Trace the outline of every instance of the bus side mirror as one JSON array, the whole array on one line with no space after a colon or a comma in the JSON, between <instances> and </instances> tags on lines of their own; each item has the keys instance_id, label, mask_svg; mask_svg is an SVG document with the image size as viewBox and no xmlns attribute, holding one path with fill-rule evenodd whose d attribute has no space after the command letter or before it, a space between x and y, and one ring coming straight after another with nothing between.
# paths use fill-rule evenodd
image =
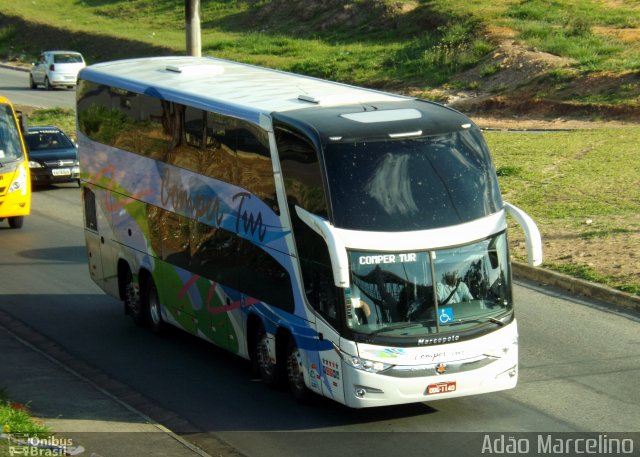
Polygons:
<instances>
[{"instance_id":1,"label":"bus side mirror","mask_svg":"<svg viewBox=\"0 0 640 457\"><path fill-rule=\"evenodd\" d=\"M541 236L537 226L530 216L514 205L505 202L505 207L507 211L518 223L523 228L525 235L525 239L528 261L529 266L538 266L542 264L543 258Z\"/></svg>"},{"instance_id":2,"label":"bus side mirror","mask_svg":"<svg viewBox=\"0 0 640 457\"><path fill-rule=\"evenodd\" d=\"M27 121L27 116L21 111L16 111L16 115L18 119L19 126L22 134L24 137L27 133L27 126L28 128Z\"/></svg>"}]
</instances>

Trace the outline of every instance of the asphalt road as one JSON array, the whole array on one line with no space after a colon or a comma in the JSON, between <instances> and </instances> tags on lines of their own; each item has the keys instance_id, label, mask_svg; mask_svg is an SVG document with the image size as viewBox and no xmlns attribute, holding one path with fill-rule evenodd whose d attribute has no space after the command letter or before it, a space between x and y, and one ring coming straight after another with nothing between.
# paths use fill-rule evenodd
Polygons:
<instances>
[{"instance_id":1,"label":"asphalt road","mask_svg":"<svg viewBox=\"0 0 640 457\"><path fill-rule=\"evenodd\" d=\"M18 71L0 67L0 94L8 98L13 104L31 106L41 108L59 107L68 108L75 108L75 90L63 89L57 89L46 91L41 87L34 89L29 89L29 73L25 71Z\"/></svg>"},{"instance_id":2,"label":"asphalt road","mask_svg":"<svg viewBox=\"0 0 640 457\"><path fill-rule=\"evenodd\" d=\"M309 405L299 405L288 393L272 390L251 377L248 363L178 331L163 339L135 326L123 315L121 303L104 295L89 279L84 248L79 188L69 184L36 191L33 196L33 212L21 230L9 229L6 222L0 223L0 308L49 337L77 357L147 396L151 401L187 420L194 428L175 431L188 437L198 432L213 433L249 456L297 457L302 446L308 456L326 455L337 447L355 455L388 455L402 450L403 455L425 455L421 445L423 434L402 432L432 432L429 437L450 436L449 432L539 433L584 432L640 432L640 338L638 317L623 315L544 290L521 284L514 288L521 335L521 379L516 389L494 394L376 410L351 410L321 399Z\"/></svg>"}]
</instances>

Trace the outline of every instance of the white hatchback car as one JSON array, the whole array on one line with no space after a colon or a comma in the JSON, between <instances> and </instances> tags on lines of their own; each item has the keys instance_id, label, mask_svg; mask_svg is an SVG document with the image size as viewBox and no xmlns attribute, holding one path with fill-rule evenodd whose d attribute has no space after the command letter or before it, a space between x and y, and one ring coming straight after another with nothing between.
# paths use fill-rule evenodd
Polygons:
<instances>
[{"instance_id":1,"label":"white hatchback car","mask_svg":"<svg viewBox=\"0 0 640 457\"><path fill-rule=\"evenodd\" d=\"M77 82L77 77L80 70L86 66L84 58L80 53L73 51L44 51L40 56L37 62L33 63L30 73L30 88L35 89L39 84L48 90L54 87L58 87L62 86L69 87L74 87Z\"/></svg>"}]
</instances>

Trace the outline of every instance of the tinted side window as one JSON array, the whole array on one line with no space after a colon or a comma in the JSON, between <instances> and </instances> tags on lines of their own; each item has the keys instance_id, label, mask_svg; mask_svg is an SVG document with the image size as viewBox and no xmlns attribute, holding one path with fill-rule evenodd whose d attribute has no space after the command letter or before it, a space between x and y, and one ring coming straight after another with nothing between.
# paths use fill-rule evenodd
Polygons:
<instances>
[{"instance_id":1,"label":"tinted side window","mask_svg":"<svg viewBox=\"0 0 640 457\"><path fill-rule=\"evenodd\" d=\"M297 205L313 213L326 218L328 213L323 187L320 166L317 154L311 143L301 136L283 129L276 129L276 140L283 178L289 206Z\"/></svg>"},{"instance_id":2,"label":"tinted side window","mask_svg":"<svg viewBox=\"0 0 640 457\"><path fill-rule=\"evenodd\" d=\"M306 297L311 306L337 329L340 321L338 313L345 307L339 305L344 295L334 284L332 267L327 246L324 240L296 216L291 217L295 219L293 225L296 244Z\"/></svg>"},{"instance_id":3,"label":"tinted side window","mask_svg":"<svg viewBox=\"0 0 640 457\"><path fill-rule=\"evenodd\" d=\"M236 290L241 291L249 296L289 312L294 312L294 303L290 275L279 263L264 250L231 232L194 221L148 204L146 213L149 219L150 243L157 255L169 263Z\"/></svg>"},{"instance_id":4,"label":"tinted side window","mask_svg":"<svg viewBox=\"0 0 640 457\"><path fill-rule=\"evenodd\" d=\"M79 129L93 140L158 160L244 188L264 201L278 214L274 180L267 132L257 126L246 121L139 94L88 82L82 80L79 88L78 115Z\"/></svg>"}]
</instances>

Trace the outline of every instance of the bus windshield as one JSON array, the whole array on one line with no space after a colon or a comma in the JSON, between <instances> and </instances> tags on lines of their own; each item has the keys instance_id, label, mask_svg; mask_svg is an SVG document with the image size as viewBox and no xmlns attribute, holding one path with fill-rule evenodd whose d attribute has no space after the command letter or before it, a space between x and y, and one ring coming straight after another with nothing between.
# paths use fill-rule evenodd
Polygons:
<instances>
[{"instance_id":1,"label":"bus windshield","mask_svg":"<svg viewBox=\"0 0 640 457\"><path fill-rule=\"evenodd\" d=\"M9 105L0 104L0 163L4 163L23 159L23 154L22 145L20 139L20 133L14 119L12 110Z\"/></svg>"},{"instance_id":2,"label":"bus windshield","mask_svg":"<svg viewBox=\"0 0 640 457\"><path fill-rule=\"evenodd\" d=\"M489 322L499 323L511 313L512 306L506 234L502 233L494 237L467 245L432 251L398 252L379 252L349 251L351 286L347 303L347 326L356 332L373 335L383 333L387 336L415 336L464 330Z\"/></svg>"},{"instance_id":3,"label":"bus windshield","mask_svg":"<svg viewBox=\"0 0 640 457\"><path fill-rule=\"evenodd\" d=\"M496 212L502 207L500 193L488 150L479 130L474 127L455 132L419 138L328 143L325 147L325 163L332 209L333 224L337 227L356 230L399 231L419 230L450 226L474 220Z\"/></svg>"}]
</instances>

